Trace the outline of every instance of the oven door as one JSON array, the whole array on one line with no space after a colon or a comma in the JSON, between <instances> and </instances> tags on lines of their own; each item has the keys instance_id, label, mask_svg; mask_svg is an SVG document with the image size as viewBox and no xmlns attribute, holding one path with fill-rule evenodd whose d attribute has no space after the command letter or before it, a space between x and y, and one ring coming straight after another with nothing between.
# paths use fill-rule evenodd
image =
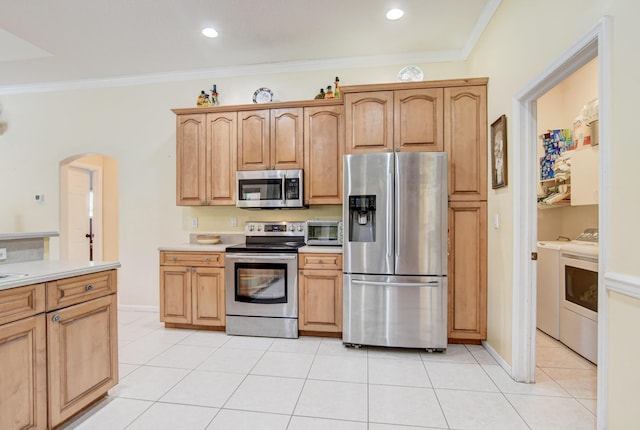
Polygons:
<instances>
[{"instance_id":1,"label":"oven door","mask_svg":"<svg viewBox=\"0 0 640 430\"><path fill-rule=\"evenodd\" d=\"M561 290L563 293L563 307L576 313L597 322L598 300L598 262L597 258L569 253L562 252L560 261L561 263Z\"/></svg>"},{"instance_id":2,"label":"oven door","mask_svg":"<svg viewBox=\"0 0 640 430\"><path fill-rule=\"evenodd\" d=\"M226 315L296 318L298 313L297 306L298 300L297 293L298 289L297 280L297 254L288 253L278 254L269 253L259 254L248 253L236 254L227 253L225 259L226 309Z\"/></svg>"}]
</instances>

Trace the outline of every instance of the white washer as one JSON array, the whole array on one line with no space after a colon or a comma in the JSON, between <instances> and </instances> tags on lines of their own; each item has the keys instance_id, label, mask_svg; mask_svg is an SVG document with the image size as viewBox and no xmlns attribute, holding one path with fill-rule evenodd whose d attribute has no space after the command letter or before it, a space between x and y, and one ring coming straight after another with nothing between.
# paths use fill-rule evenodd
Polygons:
<instances>
[{"instance_id":1,"label":"white washer","mask_svg":"<svg viewBox=\"0 0 640 430\"><path fill-rule=\"evenodd\" d=\"M554 338L559 340L560 336L560 305L562 294L560 287L562 273L560 265L560 253L564 246L568 245L570 241L539 241L537 248L538 257L537 262L537 328Z\"/></svg>"}]
</instances>

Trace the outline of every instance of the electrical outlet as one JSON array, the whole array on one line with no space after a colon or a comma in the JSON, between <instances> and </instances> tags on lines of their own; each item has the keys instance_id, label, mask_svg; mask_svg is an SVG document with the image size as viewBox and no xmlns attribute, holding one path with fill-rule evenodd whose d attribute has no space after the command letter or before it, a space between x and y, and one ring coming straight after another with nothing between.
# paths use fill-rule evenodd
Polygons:
<instances>
[{"instance_id":1,"label":"electrical outlet","mask_svg":"<svg viewBox=\"0 0 640 430\"><path fill-rule=\"evenodd\" d=\"M238 218L236 217L232 217L231 220L231 226L233 227L237 227L238 225Z\"/></svg>"},{"instance_id":2,"label":"electrical outlet","mask_svg":"<svg viewBox=\"0 0 640 430\"><path fill-rule=\"evenodd\" d=\"M6 248L0 248L0 260L6 260L7 258L7 252Z\"/></svg>"},{"instance_id":3,"label":"electrical outlet","mask_svg":"<svg viewBox=\"0 0 640 430\"><path fill-rule=\"evenodd\" d=\"M198 226L198 218L196 217L192 217L191 220L191 227L193 228L197 228Z\"/></svg>"}]
</instances>

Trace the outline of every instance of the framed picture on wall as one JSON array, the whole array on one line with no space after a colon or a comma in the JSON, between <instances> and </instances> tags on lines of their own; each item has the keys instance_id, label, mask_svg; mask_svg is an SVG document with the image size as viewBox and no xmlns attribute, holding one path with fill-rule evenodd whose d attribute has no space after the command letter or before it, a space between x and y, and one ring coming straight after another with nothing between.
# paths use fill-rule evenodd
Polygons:
<instances>
[{"instance_id":1,"label":"framed picture on wall","mask_svg":"<svg viewBox=\"0 0 640 430\"><path fill-rule=\"evenodd\" d=\"M507 140L506 115L501 115L496 121L491 124L491 135L490 139L491 155L492 183L492 188L495 189L504 187L508 184L507 167Z\"/></svg>"}]
</instances>

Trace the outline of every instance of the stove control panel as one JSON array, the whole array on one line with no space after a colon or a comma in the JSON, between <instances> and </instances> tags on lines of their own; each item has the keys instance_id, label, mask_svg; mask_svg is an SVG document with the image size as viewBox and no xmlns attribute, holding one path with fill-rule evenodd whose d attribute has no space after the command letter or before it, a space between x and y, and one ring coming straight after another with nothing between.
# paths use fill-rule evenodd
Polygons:
<instances>
[{"instance_id":1,"label":"stove control panel","mask_svg":"<svg viewBox=\"0 0 640 430\"><path fill-rule=\"evenodd\" d=\"M305 223L304 221L260 222L250 222L245 223L245 236L304 236L304 229Z\"/></svg>"}]
</instances>

